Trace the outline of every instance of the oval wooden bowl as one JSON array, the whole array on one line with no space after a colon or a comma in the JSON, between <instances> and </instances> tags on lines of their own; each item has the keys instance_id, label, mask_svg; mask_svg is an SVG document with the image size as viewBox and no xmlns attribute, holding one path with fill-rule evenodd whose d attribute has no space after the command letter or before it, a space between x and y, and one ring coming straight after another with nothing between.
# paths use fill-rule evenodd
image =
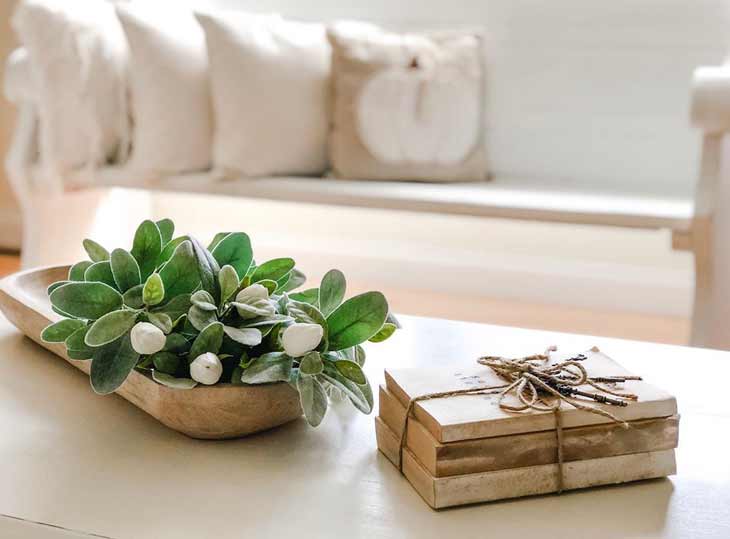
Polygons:
<instances>
[{"instance_id":1,"label":"oval wooden bowl","mask_svg":"<svg viewBox=\"0 0 730 539\"><path fill-rule=\"evenodd\" d=\"M160 385L144 374L133 370L124 384L117 389L116 393L172 429L194 438L205 439L226 439L240 437L284 424L300 417L302 413L297 392L286 383L244 386L236 386L229 384L218 384L214 386L199 386L189 390L177 390ZM44 343L39 339L43 327L62 318L52 311L46 291L49 284L67 278L68 266L33 269L17 273L0 281L0 309L11 322L27 336L65 360L88 375L91 361L81 361L68 358L64 345Z\"/></svg>"}]
</instances>

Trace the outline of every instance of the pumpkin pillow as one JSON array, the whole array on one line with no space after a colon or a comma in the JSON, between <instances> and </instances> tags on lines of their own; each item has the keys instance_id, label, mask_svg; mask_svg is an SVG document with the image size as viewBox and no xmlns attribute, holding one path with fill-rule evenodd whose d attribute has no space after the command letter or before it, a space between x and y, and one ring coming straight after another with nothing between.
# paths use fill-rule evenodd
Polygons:
<instances>
[{"instance_id":1,"label":"pumpkin pillow","mask_svg":"<svg viewBox=\"0 0 730 539\"><path fill-rule=\"evenodd\" d=\"M395 34L361 23L338 23L328 29L328 38L332 47L332 119L329 143L330 158L334 175L341 178L384 180L466 181L487 179L487 171L483 132L484 84L482 42L480 36L472 32L440 34Z\"/></svg>"}]
</instances>

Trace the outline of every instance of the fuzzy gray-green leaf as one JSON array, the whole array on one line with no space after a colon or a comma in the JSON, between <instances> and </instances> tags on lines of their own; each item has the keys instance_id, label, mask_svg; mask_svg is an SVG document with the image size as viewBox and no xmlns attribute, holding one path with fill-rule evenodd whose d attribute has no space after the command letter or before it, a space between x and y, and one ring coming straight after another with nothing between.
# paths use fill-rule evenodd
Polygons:
<instances>
[{"instance_id":1,"label":"fuzzy gray-green leaf","mask_svg":"<svg viewBox=\"0 0 730 539\"><path fill-rule=\"evenodd\" d=\"M224 326L224 332L229 338L238 343L249 347L258 346L262 340L262 334L260 330L255 328L237 328L228 326Z\"/></svg>"},{"instance_id":2,"label":"fuzzy gray-green leaf","mask_svg":"<svg viewBox=\"0 0 730 539\"><path fill-rule=\"evenodd\" d=\"M174 389L191 389L197 386L197 382L188 378L177 378L169 374L155 370L153 370L152 375L153 380L164 386Z\"/></svg>"},{"instance_id":3,"label":"fuzzy gray-green leaf","mask_svg":"<svg viewBox=\"0 0 730 539\"><path fill-rule=\"evenodd\" d=\"M137 318L137 312L130 310L118 310L106 314L94 322L85 336L85 342L88 346L97 347L105 345L117 339L126 333L131 330Z\"/></svg>"},{"instance_id":4,"label":"fuzzy gray-green leaf","mask_svg":"<svg viewBox=\"0 0 730 539\"><path fill-rule=\"evenodd\" d=\"M165 288L162 280L158 273L152 273L147 279L143 287L142 298L143 303L151 307L159 304L163 301L165 294Z\"/></svg>"},{"instance_id":5,"label":"fuzzy gray-green leaf","mask_svg":"<svg viewBox=\"0 0 730 539\"><path fill-rule=\"evenodd\" d=\"M302 374L311 375L315 375L320 374L323 370L323 363L319 353L315 351L305 354L301 359L299 368Z\"/></svg>"},{"instance_id":6,"label":"fuzzy gray-green leaf","mask_svg":"<svg viewBox=\"0 0 730 539\"><path fill-rule=\"evenodd\" d=\"M346 282L344 274L340 271L336 269L332 269L325 274L319 288L319 308L325 317L329 316L342 302L345 296L346 288Z\"/></svg>"},{"instance_id":7,"label":"fuzzy gray-green leaf","mask_svg":"<svg viewBox=\"0 0 730 539\"><path fill-rule=\"evenodd\" d=\"M85 273L88 268L93 264L93 262L86 260L79 262L75 264L69 269L68 280L73 281L85 281Z\"/></svg>"},{"instance_id":8,"label":"fuzzy gray-green leaf","mask_svg":"<svg viewBox=\"0 0 730 539\"><path fill-rule=\"evenodd\" d=\"M170 259L160 271L159 274L164 284L165 292L165 302L179 295L192 293L200 284L200 278L197 269L197 261L193 253L193 247L191 241L184 241L175 249L174 253Z\"/></svg>"},{"instance_id":9,"label":"fuzzy gray-green leaf","mask_svg":"<svg viewBox=\"0 0 730 539\"><path fill-rule=\"evenodd\" d=\"M86 325L83 321L75 319L65 319L47 326L42 332L41 335L41 340L48 343L59 343L63 342L73 333Z\"/></svg>"},{"instance_id":10,"label":"fuzzy gray-green leaf","mask_svg":"<svg viewBox=\"0 0 730 539\"><path fill-rule=\"evenodd\" d=\"M107 394L116 390L126 379L136 364L140 355L132 349L130 336L126 335L120 339L97 349L94 354L91 365L90 376L92 387L98 394Z\"/></svg>"},{"instance_id":11,"label":"fuzzy gray-green leaf","mask_svg":"<svg viewBox=\"0 0 730 539\"><path fill-rule=\"evenodd\" d=\"M122 305L122 296L116 290L105 284L97 282L72 282L58 288L51 293L50 298L51 303L60 310L76 318L95 320L112 311L120 309Z\"/></svg>"},{"instance_id":12,"label":"fuzzy gray-green leaf","mask_svg":"<svg viewBox=\"0 0 730 539\"><path fill-rule=\"evenodd\" d=\"M315 377L302 374L297 381L297 386L300 396L300 400L307 422L313 427L318 426L322 421L326 413L328 405L327 395L322 386Z\"/></svg>"},{"instance_id":13,"label":"fuzzy gray-green leaf","mask_svg":"<svg viewBox=\"0 0 730 539\"><path fill-rule=\"evenodd\" d=\"M174 224L172 220L168 218L164 218L164 219L156 221L155 225L156 224L160 233L161 239L161 243L164 247L172 238L174 233L175 228Z\"/></svg>"},{"instance_id":14,"label":"fuzzy gray-green leaf","mask_svg":"<svg viewBox=\"0 0 730 539\"><path fill-rule=\"evenodd\" d=\"M375 335L383 325L388 313L388 303L381 292L367 292L366 293L353 297L344 302L327 317L329 332L328 338L330 350L342 350L363 343Z\"/></svg>"},{"instance_id":15,"label":"fuzzy gray-green leaf","mask_svg":"<svg viewBox=\"0 0 730 539\"><path fill-rule=\"evenodd\" d=\"M223 325L219 322L213 322L204 328L195 339L189 353L189 361L191 362L204 353L210 352L218 355L223 341Z\"/></svg>"},{"instance_id":16,"label":"fuzzy gray-green leaf","mask_svg":"<svg viewBox=\"0 0 730 539\"><path fill-rule=\"evenodd\" d=\"M291 272L295 265L295 261L290 258L277 258L265 262L256 268L251 277L251 282L254 283L266 279L277 281Z\"/></svg>"},{"instance_id":17,"label":"fuzzy gray-green leaf","mask_svg":"<svg viewBox=\"0 0 730 539\"><path fill-rule=\"evenodd\" d=\"M108 251L98 243L90 239L84 239L82 243L84 248L88 255L91 261L98 262L108 260L110 256Z\"/></svg>"},{"instance_id":18,"label":"fuzzy gray-green leaf","mask_svg":"<svg viewBox=\"0 0 730 539\"><path fill-rule=\"evenodd\" d=\"M159 228L155 223L149 220L145 220L139 226L136 231L133 242L131 253L138 263L141 275L141 282L146 280L148 276L154 272L162 249L162 240Z\"/></svg>"},{"instance_id":19,"label":"fuzzy gray-green leaf","mask_svg":"<svg viewBox=\"0 0 730 539\"><path fill-rule=\"evenodd\" d=\"M116 287L116 283L111 268L111 263L108 261L100 261L89 266L85 272L84 280L88 282L99 282L104 283L115 289Z\"/></svg>"},{"instance_id":20,"label":"fuzzy gray-green leaf","mask_svg":"<svg viewBox=\"0 0 730 539\"><path fill-rule=\"evenodd\" d=\"M220 304L222 305L226 302L231 299L238 289L240 280L237 272L232 265L223 265L219 273L218 277L220 288Z\"/></svg>"},{"instance_id":21,"label":"fuzzy gray-green leaf","mask_svg":"<svg viewBox=\"0 0 730 539\"><path fill-rule=\"evenodd\" d=\"M370 342L378 343L382 342L386 340L393 335L397 328L395 324L387 322L385 322L383 326L374 336L369 339Z\"/></svg>"},{"instance_id":22,"label":"fuzzy gray-green leaf","mask_svg":"<svg viewBox=\"0 0 730 539\"><path fill-rule=\"evenodd\" d=\"M261 356L253 361L243 372L241 379L243 383L250 384L259 384L285 381L289 381L290 374L292 369L293 359L281 352L272 352Z\"/></svg>"},{"instance_id":23,"label":"fuzzy gray-green leaf","mask_svg":"<svg viewBox=\"0 0 730 539\"><path fill-rule=\"evenodd\" d=\"M119 291L124 292L133 287L142 283L139 265L134 257L128 252L122 249L114 249L111 254L110 262L114 281Z\"/></svg>"},{"instance_id":24,"label":"fuzzy gray-green leaf","mask_svg":"<svg viewBox=\"0 0 730 539\"><path fill-rule=\"evenodd\" d=\"M220 266L230 265L234 268L238 276L239 281L245 276L250 266L253 259L253 255L250 240L247 234L240 232L235 232L227 235L218 241L212 250L212 254L215 258Z\"/></svg>"}]
</instances>

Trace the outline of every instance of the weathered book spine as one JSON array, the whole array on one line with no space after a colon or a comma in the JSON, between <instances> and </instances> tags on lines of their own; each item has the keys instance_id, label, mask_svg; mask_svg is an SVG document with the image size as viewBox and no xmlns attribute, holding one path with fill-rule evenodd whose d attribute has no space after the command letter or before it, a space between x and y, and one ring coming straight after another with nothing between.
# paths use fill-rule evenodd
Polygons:
<instances>
[{"instance_id":1,"label":"weathered book spine","mask_svg":"<svg viewBox=\"0 0 730 539\"><path fill-rule=\"evenodd\" d=\"M439 443L419 421L412 417L409 421L406 442L408 448L431 476L440 477L501 470L556 463L557 451L557 440L554 430L447 443ZM673 449L678 445L679 417L674 417L642 420L631 422L629 430L612 423L563 429L563 458L567 462ZM405 415L405 407L382 385L379 392L379 407L381 419L396 436L400 438Z\"/></svg>"},{"instance_id":2,"label":"weathered book spine","mask_svg":"<svg viewBox=\"0 0 730 539\"><path fill-rule=\"evenodd\" d=\"M558 487L558 468L556 464L551 464L438 478L431 476L410 450L403 451L403 473L415 489L430 506L437 509L461 505L556 492ZM567 490L664 477L677 473L674 449L640 453L570 462L563 464L563 488ZM399 439L380 418L376 418L376 431L379 449L393 462L397 464Z\"/></svg>"}]
</instances>

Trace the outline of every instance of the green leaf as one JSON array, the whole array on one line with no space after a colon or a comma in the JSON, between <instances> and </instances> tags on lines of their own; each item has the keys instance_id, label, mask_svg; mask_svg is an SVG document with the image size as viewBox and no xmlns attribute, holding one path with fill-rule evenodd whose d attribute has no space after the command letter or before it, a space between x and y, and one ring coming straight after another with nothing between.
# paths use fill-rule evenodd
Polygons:
<instances>
[{"instance_id":1,"label":"green leaf","mask_svg":"<svg viewBox=\"0 0 730 539\"><path fill-rule=\"evenodd\" d=\"M149 322L153 324L166 334L169 334L172 330L173 322L169 316L165 313L147 313L147 317Z\"/></svg>"},{"instance_id":2,"label":"green leaf","mask_svg":"<svg viewBox=\"0 0 730 539\"><path fill-rule=\"evenodd\" d=\"M218 354L222 344L224 331L223 326L220 322L213 322L204 328L196 338L193 343L189 353L189 362L193 361L202 354L209 352Z\"/></svg>"},{"instance_id":3,"label":"green leaf","mask_svg":"<svg viewBox=\"0 0 730 539\"><path fill-rule=\"evenodd\" d=\"M163 305L158 306L153 309L153 312L164 312L173 320L178 320L182 315L187 314L191 306L191 294L182 294L173 298Z\"/></svg>"},{"instance_id":4,"label":"green leaf","mask_svg":"<svg viewBox=\"0 0 730 539\"><path fill-rule=\"evenodd\" d=\"M233 297L237 290L239 285L239 277L233 266L229 265L223 265L218 276L221 294L220 302L221 306L226 302Z\"/></svg>"},{"instance_id":5,"label":"green leaf","mask_svg":"<svg viewBox=\"0 0 730 539\"><path fill-rule=\"evenodd\" d=\"M214 237L208 246L208 250L213 251L220 241L230 234L230 232L218 232L220 233L216 233Z\"/></svg>"},{"instance_id":6,"label":"green leaf","mask_svg":"<svg viewBox=\"0 0 730 539\"><path fill-rule=\"evenodd\" d=\"M111 269L114 281L118 289L122 292L124 292L133 287L141 284L140 269L136 260L130 253L122 249L114 249L111 254Z\"/></svg>"},{"instance_id":7,"label":"green leaf","mask_svg":"<svg viewBox=\"0 0 730 539\"><path fill-rule=\"evenodd\" d=\"M194 256L197 262L197 269L200 281L201 288L211 294L214 298L218 298L220 293L218 285L218 274L220 270L220 266L211 253L194 238L190 237Z\"/></svg>"},{"instance_id":8,"label":"green leaf","mask_svg":"<svg viewBox=\"0 0 730 539\"><path fill-rule=\"evenodd\" d=\"M71 282L73 281L69 280L65 280L63 281L58 281L51 284L47 287L47 295L51 296L50 295L53 291L54 290L62 286Z\"/></svg>"},{"instance_id":9,"label":"green leaf","mask_svg":"<svg viewBox=\"0 0 730 539\"><path fill-rule=\"evenodd\" d=\"M354 361L361 367L363 367L365 363L366 358L366 354L362 346L359 345L340 351L340 354L347 359Z\"/></svg>"},{"instance_id":10,"label":"green leaf","mask_svg":"<svg viewBox=\"0 0 730 539\"><path fill-rule=\"evenodd\" d=\"M345 296L346 288L346 280L344 274L336 268L326 273L322 280L319 289L319 306L321 311L325 316L329 316L342 302Z\"/></svg>"},{"instance_id":11,"label":"green leaf","mask_svg":"<svg viewBox=\"0 0 730 539\"><path fill-rule=\"evenodd\" d=\"M198 305L192 305L187 314L189 323L198 331L201 331L211 324L218 320L217 315L215 311L201 309Z\"/></svg>"},{"instance_id":12,"label":"green leaf","mask_svg":"<svg viewBox=\"0 0 730 539\"><path fill-rule=\"evenodd\" d=\"M103 247L94 241L90 239L84 239L82 243L84 248L88 255L91 261L96 262L104 261L109 260L110 256L108 251Z\"/></svg>"},{"instance_id":13,"label":"green leaf","mask_svg":"<svg viewBox=\"0 0 730 539\"><path fill-rule=\"evenodd\" d=\"M157 305L163 301L165 293L164 283L158 273L152 273L147 279L144 285L142 293L142 299L143 303L149 306L153 306Z\"/></svg>"},{"instance_id":14,"label":"green leaf","mask_svg":"<svg viewBox=\"0 0 730 539\"><path fill-rule=\"evenodd\" d=\"M272 316L276 313L270 300L260 299L249 303L231 302L231 305L235 307L238 311L240 316L245 318L268 317Z\"/></svg>"},{"instance_id":15,"label":"green leaf","mask_svg":"<svg viewBox=\"0 0 730 539\"><path fill-rule=\"evenodd\" d=\"M249 328L254 327L260 327L271 326L284 323L293 322L293 318L287 315L275 314L275 315L264 317L247 319L237 327L245 327Z\"/></svg>"},{"instance_id":16,"label":"green leaf","mask_svg":"<svg viewBox=\"0 0 730 539\"><path fill-rule=\"evenodd\" d=\"M162 351L177 353L182 353L188 350L189 346L188 340L182 335L178 333L172 333L167 335L165 345Z\"/></svg>"},{"instance_id":17,"label":"green leaf","mask_svg":"<svg viewBox=\"0 0 730 539\"><path fill-rule=\"evenodd\" d=\"M319 288L313 288L302 291L290 294L288 297L296 301L313 305L317 307L319 306Z\"/></svg>"},{"instance_id":18,"label":"green leaf","mask_svg":"<svg viewBox=\"0 0 730 539\"><path fill-rule=\"evenodd\" d=\"M185 235L171 240L166 244L164 246L158 258L157 263L158 268L165 264L172 256L177 247L182 243L189 240L189 236Z\"/></svg>"},{"instance_id":19,"label":"green leaf","mask_svg":"<svg viewBox=\"0 0 730 539\"><path fill-rule=\"evenodd\" d=\"M85 337L90 327L84 326L73 333L64 341L70 356L74 359L90 359L95 351L85 343Z\"/></svg>"},{"instance_id":20,"label":"green leaf","mask_svg":"<svg viewBox=\"0 0 730 539\"><path fill-rule=\"evenodd\" d=\"M175 354L165 351L154 353L151 357L152 362L156 370L160 371L167 374L174 375L180 363L180 358Z\"/></svg>"},{"instance_id":21,"label":"green leaf","mask_svg":"<svg viewBox=\"0 0 730 539\"><path fill-rule=\"evenodd\" d=\"M394 314L390 313L389 313L386 319L386 322L390 323L394 325L395 325L396 329L400 329L403 327L402 326L399 321Z\"/></svg>"},{"instance_id":22,"label":"green leaf","mask_svg":"<svg viewBox=\"0 0 730 539\"><path fill-rule=\"evenodd\" d=\"M375 335L383 325L388 313L388 306L385 297L379 292L367 292L347 300L328 316L327 323L329 330L329 349L334 350L340 350L360 344Z\"/></svg>"},{"instance_id":23,"label":"green leaf","mask_svg":"<svg viewBox=\"0 0 730 539\"><path fill-rule=\"evenodd\" d=\"M141 309L144 307L143 296L143 285L140 284L129 289L123 295L123 304L133 309Z\"/></svg>"},{"instance_id":24,"label":"green leaf","mask_svg":"<svg viewBox=\"0 0 730 539\"><path fill-rule=\"evenodd\" d=\"M374 336L370 338L370 342L378 343L387 340L397 330L396 325L388 322L385 322L383 326Z\"/></svg>"},{"instance_id":25,"label":"green leaf","mask_svg":"<svg viewBox=\"0 0 730 539\"><path fill-rule=\"evenodd\" d=\"M267 279L263 279L265 280L258 281L256 284L263 286L268 290L269 296L273 295L276 291L279 284L275 281Z\"/></svg>"},{"instance_id":26,"label":"green leaf","mask_svg":"<svg viewBox=\"0 0 730 539\"><path fill-rule=\"evenodd\" d=\"M70 269L68 276L68 281L85 281L85 273L88 268L93 264L93 262L86 260L74 264Z\"/></svg>"},{"instance_id":27,"label":"green leaf","mask_svg":"<svg viewBox=\"0 0 730 539\"><path fill-rule=\"evenodd\" d=\"M305 354L301 360L299 368L302 374L311 375L316 375L322 372L324 366L320 354L313 351Z\"/></svg>"},{"instance_id":28,"label":"green leaf","mask_svg":"<svg viewBox=\"0 0 730 539\"><path fill-rule=\"evenodd\" d=\"M256 268L251 277L251 282L254 283L266 279L277 281L291 272L295 265L295 261L290 258L279 258L265 262Z\"/></svg>"},{"instance_id":29,"label":"green leaf","mask_svg":"<svg viewBox=\"0 0 730 539\"><path fill-rule=\"evenodd\" d=\"M91 386L97 394L108 394L114 392L126 379L136 364L140 355L132 349L130 335L125 336L96 350L92 360L90 372Z\"/></svg>"},{"instance_id":30,"label":"green leaf","mask_svg":"<svg viewBox=\"0 0 730 539\"><path fill-rule=\"evenodd\" d=\"M137 312L130 310L118 310L106 314L94 322L85 336L85 341L86 345L93 347L103 346L117 339L131 330L135 323L137 318Z\"/></svg>"},{"instance_id":31,"label":"green leaf","mask_svg":"<svg viewBox=\"0 0 730 539\"><path fill-rule=\"evenodd\" d=\"M141 275L140 282L144 281L155 271L160 254L162 250L162 240L160 231L155 223L149 220L145 220L139 226L136 231L133 242L131 253L138 263Z\"/></svg>"},{"instance_id":32,"label":"green leaf","mask_svg":"<svg viewBox=\"0 0 730 539\"><path fill-rule=\"evenodd\" d=\"M168 374L154 370L153 369L152 376L153 380L160 384L173 389L191 389L197 386L197 382L188 378L177 378Z\"/></svg>"},{"instance_id":33,"label":"green leaf","mask_svg":"<svg viewBox=\"0 0 730 539\"><path fill-rule=\"evenodd\" d=\"M234 341L249 347L258 346L262 340L262 334L260 330L255 328L237 328L228 326L224 326L224 331L227 336Z\"/></svg>"},{"instance_id":34,"label":"green leaf","mask_svg":"<svg viewBox=\"0 0 730 539\"><path fill-rule=\"evenodd\" d=\"M170 259L160 271L159 274L163 282L165 291L165 300L168 301L178 295L192 293L200 284L200 279L197 267L197 261L193 253L193 247L191 241L185 241L176 248L174 253Z\"/></svg>"},{"instance_id":35,"label":"green leaf","mask_svg":"<svg viewBox=\"0 0 730 539\"><path fill-rule=\"evenodd\" d=\"M334 362L334 364L337 369L343 376L359 385L367 384L367 379L359 365L355 362L347 360L339 360Z\"/></svg>"},{"instance_id":36,"label":"green leaf","mask_svg":"<svg viewBox=\"0 0 730 539\"><path fill-rule=\"evenodd\" d=\"M111 269L111 265L109 261L102 261L93 264L86 269L85 276L85 281L90 282L99 282L104 283L115 289L116 287L116 283Z\"/></svg>"},{"instance_id":37,"label":"green leaf","mask_svg":"<svg viewBox=\"0 0 730 539\"><path fill-rule=\"evenodd\" d=\"M231 374L230 383L234 385L242 385L241 377L243 373L243 368L240 366L236 366L238 367L235 367Z\"/></svg>"},{"instance_id":38,"label":"green leaf","mask_svg":"<svg viewBox=\"0 0 730 539\"><path fill-rule=\"evenodd\" d=\"M122 305L122 298L121 294L106 284L95 282L72 282L58 288L51 293L50 300L53 306L75 318L95 320L112 311L120 309Z\"/></svg>"},{"instance_id":39,"label":"green leaf","mask_svg":"<svg viewBox=\"0 0 730 539\"><path fill-rule=\"evenodd\" d=\"M374 401L371 388L368 382L364 385L359 385L345 377L340 373L332 363L333 362L325 362L324 372L318 376L336 387L345 393L356 408L363 413L368 414L372 411Z\"/></svg>"},{"instance_id":40,"label":"green leaf","mask_svg":"<svg viewBox=\"0 0 730 539\"><path fill-rule=\"evenodd\" d=\"M48 343L58 343L65 342L68 337L73 333L87 325L83 321L74 319L65 319L47 326L41 333L41 340Z\"/></svg>"},{"instance_id":41,"label":"green leaf","mask_svg":"<svg viewBox=\"0 0 730 539\"><path fill-rule=\"evenodd\" d=\"M297 386L300 396L300 400L305 417L308 423L313 427L318 426L322 421L326 413L328 405L328 400L325 390L316 378L308 375L300 375L297 381Z\"/></svg>"},{"instance_id":42,"label":"green leaf","mask_svg":"<svg viewBox=\"0 0 730 539\"><path fill-rule=\"evenodd\" d=\"M285 293L293 290L301 286L306 281L306 277L304 273L295 268L289 273L289 274L281 278L277 283L276 293Z\"/></svg>"},{"instance_id":43,"label":"green leaf","mask_svg":"<svg viewBox=\"0 0 730 539\"><path fill-rule=\"evenodd\" d=\"M315 306L305 303L294 301L290 299L288 306L288 314L294 317L296 322L318 324L323 328L323 335L319 349L323 350L328 348L329 336L329 330L327 321L324 316Z\"/></svg>"},{"instance_id":44,"label":"green leaf","mask_svg":"<svg viewBox=\"0 0 730 539\"><path fill-rule=\"evenodd\" d=\"M161 244L164 246L172 239L174 232L175 227L173 222L170 218L165 218L156 222L161 238Z\"/></svg>"},{"instance_id":45,"label":"green leaf","mask_svg":"<svg viewBox=\"0 0 730 539\"><path fill-rule=\"evenodd\" d=\"M250 266L253 259L253 254L249 237L246 233L236 232L227 235L218 241L212 250L212 254L220 266L229 265L234 268L238 276L238 282L245 276Z\"/></svg>"},{"instance_id":46,"label":"green leaf","mask_svg":"<svg viewBox=\"0 0 730 539\"><path fill-rule=\"evenodd\" d=\"M192 294L191 299L192 304L205 311L217 311L214 298L207 292L203 290L199 290Z\"/></svg>"},{"instance_id":47,"label":"green leaf","mask_svg":"<svg viewBox=\"0 0 730 539\"><path fill-rule=\"evenodd\" d=\"M245 369L241 378L242 382L248 384L261 384L285 381L289 381L291 371L293 362L292 358L281 352L272 352L264 355L257 358Z\"/></svg>"}]
</instances>

